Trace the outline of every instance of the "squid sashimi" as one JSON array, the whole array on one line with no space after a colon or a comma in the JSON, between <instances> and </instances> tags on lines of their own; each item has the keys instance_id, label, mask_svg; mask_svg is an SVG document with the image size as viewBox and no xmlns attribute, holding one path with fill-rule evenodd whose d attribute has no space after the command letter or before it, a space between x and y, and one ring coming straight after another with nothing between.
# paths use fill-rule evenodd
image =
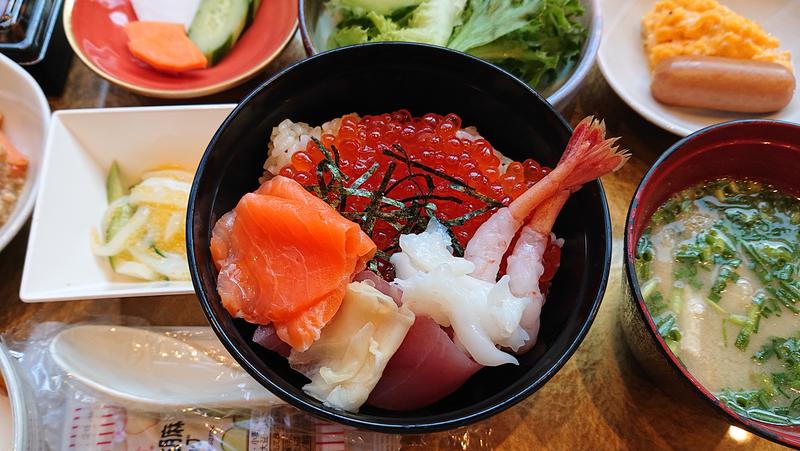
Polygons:
<instances>
[{"instance_id":1,"label":"squid sashimi","mask_svg":"<svg viewBox=\"0 0 800 451\"><path fill-rule=\"evenodd\" d=\"M495 366L507 363L517 364L517 358L497 348L506 347L517 350L529 339L528 335L520 326L523 313L532 300L528 297L514 297L509 288L509 276L503 276L498 282L482 280L468 275L475 270L475 265L463 258L453 256L448 248L451 244L451 239L438 221L431 219L426 230L419 234L403 235L400 240L401 251L391 256L391 262L395 267L397 278L394 282L403 290L402 303L410 308L415 314L429 316L441 326L453 328L455 341L465 349L475 361L482 365Z\"/></svg>"},{"instance_id":2,"label":"squid sashimi","mask_svg":"<svg viewBox=\"0 0 800 451\"><path fill-rule=\"evenodd\" d=\"M213 258L219 270L218 289L223 305L232 316L260 325L273 324L278 337L297 351L303 351L319 338L321 329L331 320L339 308L353 274L362 270L376 251L374 243L356 224L342 217L329 205L304 189L301 185L290 179L279 176L265 182L255 193L246 194L233 211L222 217L212 231L211 249Z\"/></svg>"},{"instance_id":3,"label":"squid sashimi","mask_svg":"<svg viewBox=\"0 0 800 451\"><path fill-rule=\"evenodd\" d=\"M407 411L425 407L442 399L457 390L482 366L474 361L456 345L444 330L434 321L428 317L418 315L402 344L387 365L380 380L371 393L367 404L389 410Z\"/></svg>"}]
</instances>

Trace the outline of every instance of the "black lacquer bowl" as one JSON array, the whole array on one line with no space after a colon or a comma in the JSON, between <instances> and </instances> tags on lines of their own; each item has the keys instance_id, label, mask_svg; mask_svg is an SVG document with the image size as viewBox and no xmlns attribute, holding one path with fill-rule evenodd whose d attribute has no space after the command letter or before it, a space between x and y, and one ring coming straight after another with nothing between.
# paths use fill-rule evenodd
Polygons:
<instances>
[{"instance_id":1,"label":"black lacquer bowl","mask_svg":"<svg viewBox=\"0 0 800 451\"><path fill-rule=\"evenodd\" d=\"M426 408L408 412L394 412L363 406L359 413L346 413L329 408L301 391L307 379L290 369L285 359L251 342L255 325L231 317L222 306L216 290L217 273L209 249L211 231L218 218L233 208L244 194L257 188L271 131L283 118L317 124L348 113L379 114L404 108L416 115L457 113L466 125L475 125L483 136L509 157L519 160L531 157L546 165L555 165L572 132L563 118L528 86L494 66L463 54L425 45L402 43L377 43L334 50L304 60L267 81L241 102L213 137L198 168L190 198L187 225L187 246L194 285L210 324L231 354L257 381L289 403L311 414L356 427L395 433L418 433L449 429L489 417L517 403L540 388L565 364L584 338L596 314L606 286L611 257L610 222L604 193L599 182L590 183L570 198L555 227L555 234L566 239L560 267L542 314L538 346L520 358L520 364L482 369L454 394Z\"/></svg>"}]
</instances>

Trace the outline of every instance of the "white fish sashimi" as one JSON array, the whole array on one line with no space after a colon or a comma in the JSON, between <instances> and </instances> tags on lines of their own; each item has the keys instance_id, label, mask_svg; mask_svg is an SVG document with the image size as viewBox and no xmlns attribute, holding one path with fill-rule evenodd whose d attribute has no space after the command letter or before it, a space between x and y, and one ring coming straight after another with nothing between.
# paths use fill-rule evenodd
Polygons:
<instances>
[{"instance_id":1,"label":"white fish sashimi","mask_svg":"<svg viewBox=\"0 0 800 451\"><path fill-rule=\"evenodd\" d=\"M187 32L199 7L200 0L130 0L139 21L148 21L174 23L182 24Z\"/></svg>"},{"instance_id":2,"label":"white fish sashimi","mask_svg":"<svg viewBox=\"0 0 800 451\"><path fill-rule=\"evenodd\" d=\"M528 334L520 326L524 311L533 300L528 297L517 297L511 294L509 287L509 279L506 275L496 283L479 279L470 275L475 266L463 258L453 256L445 247L451 240L442 228L434 224L421 234L402 236L400 242L402 252L393 255L390 260L395 266L398 278L393 282L403 290L402 300L415 314L429 316L441 326L453 326L455 341L463 347L477 363L487 366L495 366L507 363L517 364L517 359L497 347L502 346L516 350L528 340Z\"/></svg>"}]
</instances>

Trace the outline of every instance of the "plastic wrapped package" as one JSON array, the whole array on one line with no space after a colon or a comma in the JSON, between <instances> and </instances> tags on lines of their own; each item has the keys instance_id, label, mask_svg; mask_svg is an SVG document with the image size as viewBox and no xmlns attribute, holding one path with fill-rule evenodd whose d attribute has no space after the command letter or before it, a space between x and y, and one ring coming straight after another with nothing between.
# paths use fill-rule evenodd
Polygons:
<instances>
[{"instance_id":1,"label":"plastic wrapped package","mask_svg":"<svg viewBox=\"0 0 800 451\"><path fill-rule=\"evenodd\" d=\"M358 430L318 419L283 403L264 401L238 404L246 407L172 406L158 407L154 405L131 402L98 388L63 370L52 357L51 344L60 333L77 325L49 322L37 324L23 334L4 335L0 355L0 363L12 400L16 449L27 450L153 451L212 450L228 451L305 450L327 451L368 450L386 451L413 448L432 448L474 450L490 449L490 429L482 424L445 433L416 436L390 435ZM151 332L187 343L218 364L218 379L236 377L242 370L219 344L208 343L209 328L144 328ZM131 368L146 368L150 371L170 371L171 366L152 367L137 361L134 354ZM126 325L142 326L141 321L126 319ZM147 347L141 343L129 343L133 350ZM166 356L164 348L149 350Z\"/></svg>"}]
</instances>

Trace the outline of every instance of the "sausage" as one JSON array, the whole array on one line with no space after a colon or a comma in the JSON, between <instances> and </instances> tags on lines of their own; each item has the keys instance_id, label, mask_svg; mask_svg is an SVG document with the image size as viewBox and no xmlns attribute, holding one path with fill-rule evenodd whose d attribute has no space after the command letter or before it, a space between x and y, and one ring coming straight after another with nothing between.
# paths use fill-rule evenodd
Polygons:
<instances>
[{"instance_id":1,"label":"sausage","mask_svg":"<svg viewBox=\"0 0 800 451\"><path fill-rule=\"evenodd\" d=\"M781 110L791 101L795 88L795 78L791 70L777 63L716 57L679 56L664 59L654 68L651 85L651 93L656 100L669 105L746 113L766 113Z\"/></svg>"}]
</instances>

